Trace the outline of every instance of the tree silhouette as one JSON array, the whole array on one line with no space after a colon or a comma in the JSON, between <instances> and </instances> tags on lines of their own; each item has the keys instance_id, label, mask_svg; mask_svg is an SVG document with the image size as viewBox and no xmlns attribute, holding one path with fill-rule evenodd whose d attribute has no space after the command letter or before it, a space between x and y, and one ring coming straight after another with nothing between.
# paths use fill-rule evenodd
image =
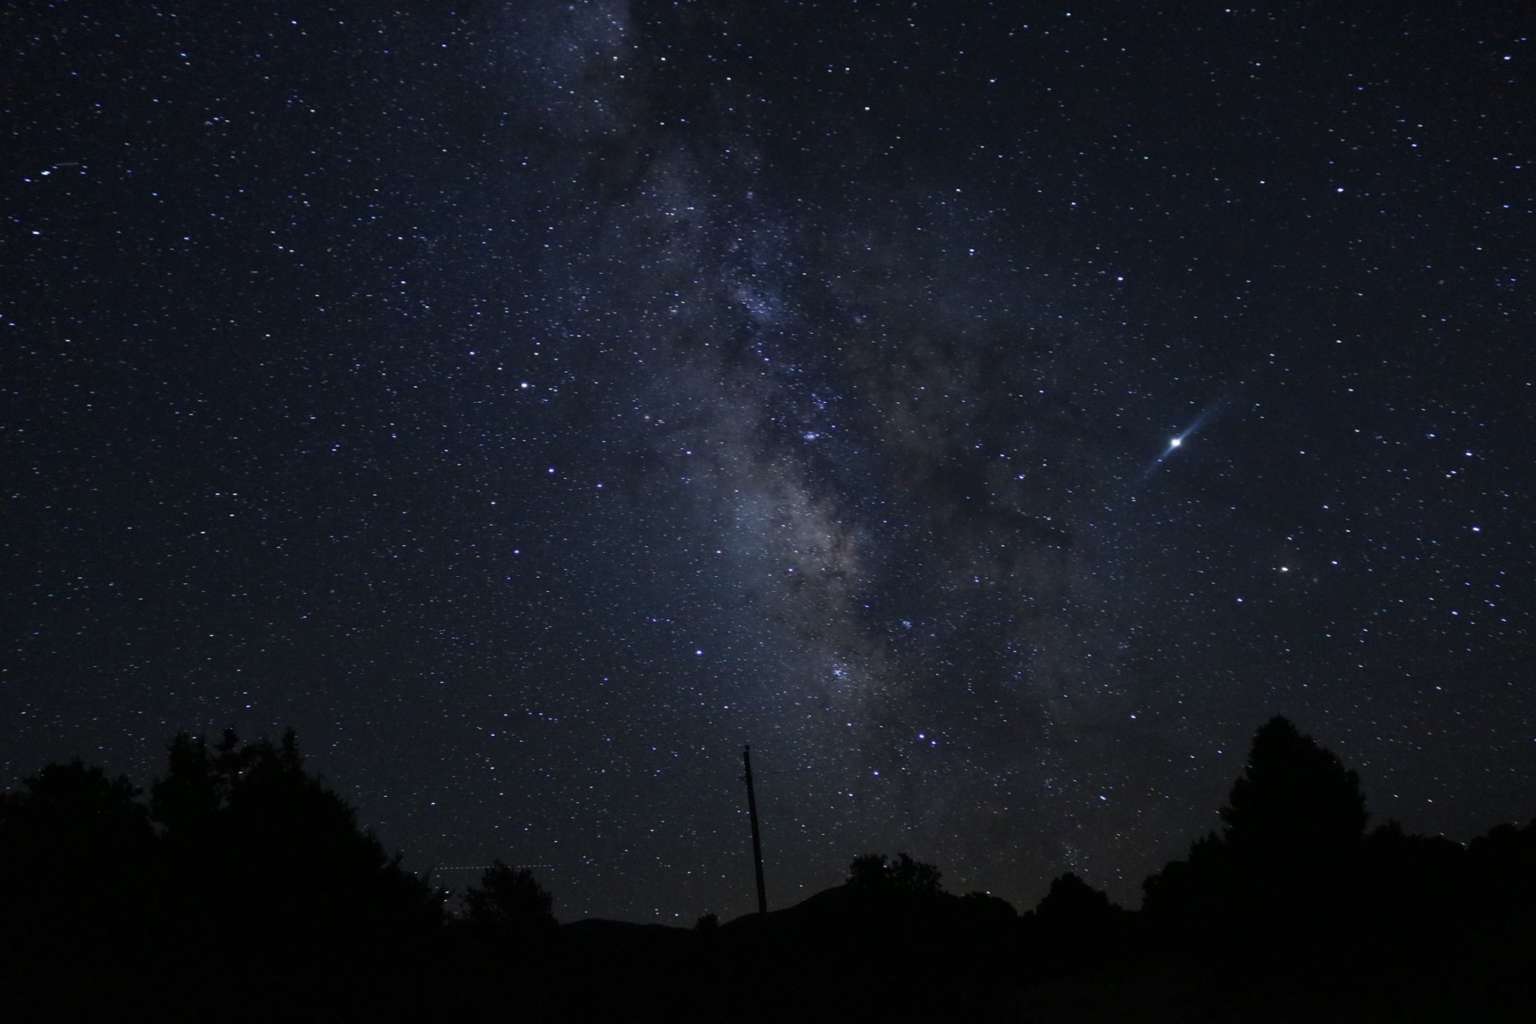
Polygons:
<instances>
[{"instance_id":1,"label":"tree silhouette","mask_svg":"<svg viewBox=\"0 0 1536 1024\"><path fill-rule=\"evenodd\" d=\"M1048 892L1031 916L1037 942L1055 962L1064 966L1076 966L1099 960L1122 945L1124 938L1124 910L1111 902L1107 894L1089 885L1074 873L1069 872L1053 880Z\"/></svg>"},{"instance_id":2,"label":"tree silhouette","mask_svg":"<svg viewBox=\"0 0 1536 1024\"><path fill-rule=\"evenodd\" d=\"M1217 834L1210 833L1192 843L1188 859L1172 861L1143 881L1143 913L1161 932L1185 942L1208 940L1215 932L1221 920L1229 911L1228 901L1234 887L1234 872L1229 850Z\"/></svg>"},{"instance_id":3,"label":"tree silhouette","mask_svg":"<svg viewBox=\"0 0 1536 1024\"><path fill-rule=\"evenodd\" d=\"M1257 730L1243 774L1235 782L1227 804L1220 809L1225 842L1240 863L1271 865L1338 858L1351 852L1361 840L1367 816L1357 774L1345 768L1336 756L1299 731L1289 720L1277 716Z\"/></svg>"},{"instance_id":4,"label":"tree silhouette","mask_svg":"<svg viewBox=\"0 0 1536 1024\"><path fill-rule=\"evenodd\" d=\"M1090 984L1064 975L1090 965L1113 986L1137 935L1151 940L1146 952L1185 947L1164 965L1196 964L1194 991L1215 987L1232 1006L1189 1006L1192 1016L1246 1017L1248 992L1384 991L1416 984L1409 1006L1443 1018L1464 1004L1481 1020L1520 1004L1536 949L1536 825L1501 825L1469 844L1407 834L1393 821L1364 836L1365 808L1354 773L1282 718L1261 727L1215 831L1147 881L1143 915L1128 914L1073 873L1058 878L1035 910L1021 917L995 896L945 894L937 868L908 856L861 855L850 864L847 883L781 913L723 925L707 914L693 931L588 922L565 931L554 922L551 898L528 871L497 862L465 895L466 916L445 926L440 899L359 827L353 809L307 769L291 731L278 742L176 737L147 807L129 782L80 763L49 766L0 798L0 1006L8 1019L302 1020L559 1019L767 1017L953 1019L1016 1015L1026 987ZM1358 1019L1400 1010L1363 995Z\"/></svg>"},{"instance_id":5,"label":"tree silhouette","mask_svg":"<svg viewBox=\"0 0 1536 1024\"><path fill-rule=\"evenodd\" d=\"M193 983L206 979L192 1001L215 1005L228 990L246 994L256 1007L269 1000L322 1013L379 1004L404 980L390 969L440 927L442 906L426 885L388 858L375 838L358 827L353 810L318 778L308 774L291 729L277 745L265 740L245 744L231 731L211 750L203 739L180 734L170 744L168 774L152 786L152 812L162 826L163 862L176 883L165 895L172 925L167 947L186 962L203 964ZM377 979L369 989L344 982L348 976Z\"/></svg>"},{"instance_id":6,"label":"tree silhouette","mask_svg":"<svg viewBox=\"0 0 1536 1024\"><path fill-rule=\"evenodd\" d=\"M154 835L135 788L124 778L111 779L100 769L75 761L65 765L50 765L24 781L20 791L0 796L0 958L16 1006L24 1005L27 991L58 1005L90 1007L89 995L59 975L81 964L93 964L106 991L96 993L104 999L121 998L143 967L144 945L150 940L154 902L152 894Z\"/></svg>"},{"instance_id":7,"label":"tree silhouette","mask_svg":"<svg viewBox=\"0 0 1536 1024\"><path fill-rule=\"evenodd\" d=\"M1484 926L1491 924L1522 934L1521 941L1529 952L1531 962L1536 962L1536 818L1523 827L1510 823L1499 824L1484 835L1473 839L1466 849L1467 881L1461 888L1469 905L1469 916L1478 924ZM1524 919L1524 928L1510 924Z\"/></svg>"},{"instance_id":8,"label":"tree silhouette","mask_svg":"<svg viewBox=\"0 0 1536 1024\"><path fill-rule=\"evenodd\" d=\"M1038 919L1043 923L1093 922L1107 920L1118 909L1111 902L1106 893L1090 886L1074 873L1068 872L1053 880L1046 896L1042 899L1035 912Z\"/></svg>"},{"instance_id":9,"label":"tree silhouette","mask_svg":"<svg viewBox=\"0 0 1536 1024\"><path fill-rule=\"evenodd\" d=\"M484 873L478 887L470 887L465 894L467 921L498 947L524 957L538 956L548 951L556 933L556 924L552 909L552 897L526 868L514 869L497 859Z\"/></svg>"},{"instance_id":10,"label":"tree silhouette","mask_svg":"<svg viewBox=\"0 0 1536 1024\"><path fill-rule=\"evenodd\" d=\"M934 865L914 860L907 852L901 852L893 862L885 854L869 853L855 858L850 865L850 872L846 884L856 892L889 897L930 898L942 892L940 872Z\"/></svg>"},{"instance_id":11,"label":"tree silhouette","mask_svg":"<svg viewBox=\"0 0 1536 1024\"><path fill-rule=\"evenodd\" d=\"M1357 898L1362 837L1367 817L1357 775L1283 717L1275 717L1257 730L1245 766L1220 814L1224 829L1193 844L1188 860L1171 863L1144 883L1146 915L1163 933L1227 955L1247 950L1253 958L1325 958L1345 932L1340 927Z\"/></svg>"}]
</instances>

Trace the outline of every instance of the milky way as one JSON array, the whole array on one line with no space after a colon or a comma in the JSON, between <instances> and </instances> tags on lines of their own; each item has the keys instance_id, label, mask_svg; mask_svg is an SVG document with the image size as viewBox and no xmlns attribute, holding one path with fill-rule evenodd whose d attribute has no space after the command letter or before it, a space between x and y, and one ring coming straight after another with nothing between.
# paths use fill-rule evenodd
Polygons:
<instances>
[{"instance_id":1,"label":"milky way","mask_svg":"<svg viewBox=\"0 0 1536 1024\"><path fill-rule=\"evenodd\" d=\"M107 24L88 11L30 5L10 21L3 272L0 762L7 785L51 759L80 755L149 782L174 731L273 733L292 723L311 760L411 867L533 864L566 919L590 914L676 922L753 906L739 751L752 744L774 905L834 884L858 852L906 850L941 867L952 890L989 889L1026 907L1069 868L1133 905L1141 878L1209 827L1255 726L1285 712L1359 770L1376 814L1461 838L1531 810L1532 427L1529 13L1512 4L1367 19L1329 8L1190 8L1173 15L1018 5L471 4L383 16L277 5L213 17L136 9Z\"/></svg>"}]
</instances>

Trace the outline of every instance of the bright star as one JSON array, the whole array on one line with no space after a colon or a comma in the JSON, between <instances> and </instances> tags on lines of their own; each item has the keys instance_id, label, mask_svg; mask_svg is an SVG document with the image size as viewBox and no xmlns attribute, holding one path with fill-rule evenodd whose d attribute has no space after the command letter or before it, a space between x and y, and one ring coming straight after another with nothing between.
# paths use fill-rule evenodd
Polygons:
<instances>
[{"instance_id":1,"label":"bright star","mask_svg":"<svg viewBox=\"0 0 1536 1024\"><path fill-rule=\"evenodd\" d=\"M1168 436L1165 447L1154 456L1139 477L1139 483L1144 484L1177 452L1181 450L1187 440L1199 433L1210 421L1223 413L1228 399L1222 397L1207 405L1186 428L1176 434Z\"/></svg>"}]
</instances>

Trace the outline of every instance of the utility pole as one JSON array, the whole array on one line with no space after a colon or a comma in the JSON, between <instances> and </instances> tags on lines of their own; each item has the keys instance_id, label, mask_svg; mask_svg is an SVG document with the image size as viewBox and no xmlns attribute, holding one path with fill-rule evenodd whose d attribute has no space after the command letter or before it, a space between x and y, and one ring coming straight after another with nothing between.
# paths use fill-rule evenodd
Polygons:
<instances>
[{"instance_id":1,"label":"utility pole","mask_svg":"<svg viewBox=\"0 0 1536 1024\"><path fill-rule=\"evenodd\" d=\"M763 916L767 912L760 833L753 783L750 756L750 745L746 745L743 753L752 839L758 907L758 913Z\"/></svg>"}]
</instances>

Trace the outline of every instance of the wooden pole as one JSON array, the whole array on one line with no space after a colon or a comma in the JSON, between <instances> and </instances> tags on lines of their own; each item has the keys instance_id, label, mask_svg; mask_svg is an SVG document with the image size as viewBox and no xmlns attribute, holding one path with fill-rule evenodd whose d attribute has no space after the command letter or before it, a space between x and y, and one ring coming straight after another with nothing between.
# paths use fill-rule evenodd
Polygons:
<instances>
[{"instance_id":1,"label":"wooden pole","mask_svg":"<svg viewBox=\"0 0 1536 1024\"><path fill-rule=\"evenodd\" d=\"M752 840L758 908L759 915L765 915L767 911L760 832L753 782L750 757L750 745L746 745L743 752Z\"/></svg>"}]
</instances>

